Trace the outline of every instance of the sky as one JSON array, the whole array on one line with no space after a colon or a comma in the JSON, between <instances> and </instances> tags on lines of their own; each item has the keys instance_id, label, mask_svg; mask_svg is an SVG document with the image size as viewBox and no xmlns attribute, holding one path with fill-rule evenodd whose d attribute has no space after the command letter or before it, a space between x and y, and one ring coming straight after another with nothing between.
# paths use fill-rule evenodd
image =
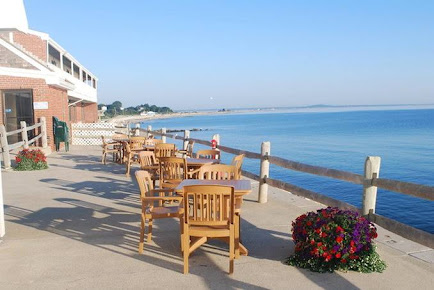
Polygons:
<instances>
[{"instance_id":1,"label":"sky","mask_svg":"<svg viewBox=\"0 0 434 290\"><path fill-rule=\"evenodd\" d=\"M41 0L24 0L30 29L47 33L99 79L98 103L110 104L118 99L126 107L147 103L179 110L188 109L305 106L320 104L339 105L404 104L434 104L434 1L367 0L363 1L302 1L255 0L199 1L180 0L104 1L77 0L71 1Z\"/></svg>"}]
</instances>

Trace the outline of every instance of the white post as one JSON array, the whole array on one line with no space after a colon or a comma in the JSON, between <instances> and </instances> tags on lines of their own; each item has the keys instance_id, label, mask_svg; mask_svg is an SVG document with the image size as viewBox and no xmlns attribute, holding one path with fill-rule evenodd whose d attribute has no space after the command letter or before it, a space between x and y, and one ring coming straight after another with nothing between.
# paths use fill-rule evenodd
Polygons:
<instances>
[{"instance_id":1,"label":"white post","mask_svg":"<svg viewBox=\"0 0 434 290\"><path fill-rule=\"evenodd\" d=\"M140 123L136 123L135 126L135 131L134 135L136 136L140 136L140 129L139 131L140 127Z\"/></svg>"},{"instance_id":2,"label":"white post","mask_svg":"<svg viewBox=\"0 0 434 290\"><path fill-rule=\"evenodd\" d=\"M41 132L42 138L41 136L42 142L42 146L43 148L47 148L48 147L47 136L46 117L42 117L40 118L41 126Z\"/></svg>"},{"instance_id":3,"label":"white post","mask_svg":"<svg viewBox=\"0 0 434 290\"><path fill-rule=\"evenodd\" d=\"M372 209L372 213L375 213L376 201L377 191L377 187L372 184L374 180L379 177L381 158L376 156L368 156L366 159L364 172L365 182L363 188L362 212L362 215L368 215Z\"/></svg>"},{"instance_id":4,"label":"white post","mask_svg":"<svg viewBox=\"0 0 434 290\"><path fill-rule=\"evenodd\" d=\"M215 140L216 140L217 144L217 150L219 145L220 145L220 135L218 134L214 134L216 135L213 135L212 139Z\"/></svg>"},{"instance_id":5,"label":"white post","mask_svg":"<svg viewBox=\"0 0 434 290\"><path fill-rule=\"evenodd\" d=\"M153 126L149 125L147 127L147 138L149 138L151 134L150 131L152 131L152 127Z\"/></svg>"},{"instance_id":6,"label":"white post","mask_svg":"<svg viewBox=\"0 0 434 290\"><path fill-rule=\"evenodd\" d=\"M163 143L166 143L166 135L165 137L166 132L166 128L162 128L161 130L162 132L161 139Z\"/></svg>"},{"instance_id":7,"label":"white post","mask_svg":"<svg viewBox=\"0 0 434 290\"><path fill-rule=\"evenodd\" d=\"M190 131L188 130L184 130L184 135L183 150L187 150L188 144L188 140L190 137Z\"/></svg>"},{"instance_id":8,"label":"white post","mask_svg":"<svg viewBox=\"0 0 434 290\"><path fill-rule=\"evenodd\" d=\"M22 130L21 135L23 142L24 142L23 147L24 149L28 149L29 147L28 142L28 138L26 122L24 121L20 121L20 125Z\"/></svg>"},{"instance_id":9,"label":"white post","mask_svg":"<svg viewBox=\"0 0 434 290\"><path fill-rule=\"evenodd\" d=\"M258 202L261 203L265 203L267 202L268 190L268 185L266 182L266 178L270 177L269 176L269 164L268 157L270 154L271 143L269 141L267 142L263 142L261 146L261 153L262 159L261 157L260 174L260 182L259 189Z\"/></svg>"},{"instance_id":10,"label":"white post","mask_svg":"<svg viewBox=\"0 0 434 290\"><path fill-rule=\"evenodd\" d=\"M1 168L0 171L0 238L2 238L5 234L5 228L4 211L4 207L3 194L2 181L2 177Z\"/></svg>"},{"instance_id":11,"label":"white post","mask_svg":"<svg viewBox=\"0 0 434 290\"><path fill-rule=\"evenodd\" d=\"M0 138L1 146L3 150L3 158L4 168L7 169L11 167L11 162L9 152L9 147L7 139L6 130L4 125L0 125Z\"/></svg>"}]
</instances>

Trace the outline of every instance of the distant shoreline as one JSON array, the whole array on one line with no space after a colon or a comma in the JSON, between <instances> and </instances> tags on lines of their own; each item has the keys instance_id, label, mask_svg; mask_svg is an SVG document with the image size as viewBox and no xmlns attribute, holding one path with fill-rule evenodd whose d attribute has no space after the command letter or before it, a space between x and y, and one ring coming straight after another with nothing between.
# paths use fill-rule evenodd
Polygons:
<instances>
[{"instance_id":1,"label":"distant shoreline","mask_svg":"<svg viewBox=\"0 0 434 290\"><path fill-rule=\"evenodd\" d=\"M320 105L297 107L286 107L264 108L247 108L231 109L223 111L210 110L208 111L194 111L178 112L163 114L157 114L153 116L127 115L119 115L109 119L104 120L101 122L116 123L121 125L125 125L131 123L143 122L149 120L154 120L197 116L212 115L234 114L275 113L281 113L285 112L292 113L318 113L358 111L362 111L402 110L411 110L430 109L434 109L434 104L416 105L409 104L409 105L344 105L335 106L333 105Z\"/></svg>"}]
</instances>

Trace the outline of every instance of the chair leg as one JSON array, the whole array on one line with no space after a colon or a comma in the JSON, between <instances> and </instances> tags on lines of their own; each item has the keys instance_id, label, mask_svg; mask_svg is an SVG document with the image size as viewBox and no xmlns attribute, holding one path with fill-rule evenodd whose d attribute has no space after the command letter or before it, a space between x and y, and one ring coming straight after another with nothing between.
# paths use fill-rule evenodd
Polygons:
<instances>
[{"instance_id":1,"label":"chair leg","mask_svg":"<svg viewBox=\"0 0 434 290\"><path fill-rule=\"evenodd\" d=\"M130 175L130 169L131 165L130 160L127 160L126 163L126 176L129 177Z\"/></svg>"},{"instance_id":2,"label":"chair leg","mask_svg":"<svg viewBox=\"0 0 434 290\"><path fill-rule=\"evenodd\" d=\"M105 152L103 152L102 157L102 161L101 159L102 164L106 164L105 161Z\"/></svg>"},{"instance_id":3,"label":"chair leg","mask_svg":"<svg viewBox=\"0 0 434 290\"><path fill-rule=\"evenodd\" d=\"M145 224L146 220L143 214L142 213L141 222L140 238L139 247L139 254L143 254L144 240Z\"/></svg>"},{"instance_id":4,"label":"chair leg","mask_svg":"<svg viewBox=\"0 0 434 290\"><path fill-rule=\"evenodd\" d=\"M188 274L189 272L189 254L190 250L189 241L189 236L188 231L185 231L184 229L183 238L183 245L184 249L183 253L184 261L184 274Z\"/></svg>"},{"instance_id":5,"label":"chair leg","mask_svg":"<svg viewBox=\"0 0 434 290\"><path fill-rule=\"evenodd\" d=\"M183 238L184 240L184 235L183 230L184 232L183 225L183 217L180 217L180 234L181 252L185 251L184 250L184 245Z\"/></svg>"},{"instance_id":6,"label":"chair leg","mask_svg":"<svg viewBox=\"0 0 434 290\"><path fill-rule=\"evenodd\" d=\"M235 259L238 259L240 256L240 249L239 245L240 241L240 216L237 214L235 214L234 227L235 235L234 239L235 245L234 253L235 255Z\"/></svg>"},{"instance_id":7,"label":"chair leg","mask_svg":"<svg viewBox=\"0 0 434 290\"><path fill-rule=\"evenodd\" d=\"M229 256L230 260L229 265L229 274L233 274L234 270L234 266L235 250L235 232L234 225L230 225L230 229L229 246Z\"/></svg>"},{"instance_id":8,"label":"chair leg","mask_svg":"<svg viewBox=\"0 0 434 290\"><path fill-rule=\"evenodd\" d=\"M147 243L150 243L152 239L152 230L153 220L151 217L148 221L148 230L147 239Z\"/></svg>"}]
</instances>

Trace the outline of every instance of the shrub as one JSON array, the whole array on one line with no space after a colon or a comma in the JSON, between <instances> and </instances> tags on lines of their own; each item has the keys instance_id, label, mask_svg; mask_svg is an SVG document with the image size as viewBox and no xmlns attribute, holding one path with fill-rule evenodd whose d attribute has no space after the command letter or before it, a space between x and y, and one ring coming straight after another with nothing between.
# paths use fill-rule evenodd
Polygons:
<instances>
[{"instance_id":1,"label":"shrub","mask_svg":"<svg viewBox=\"0 0 434 290\"><path fill-rule=\"evenodd\" d=\"M47 169L48 167L46 160L46 157L42 151L38 149L34 150L31 150L25 149L21 151L20 151L16 157L15 159L16 163L16 167L14 169L18 171L36 170Z\"/></svg>"},{"instance_id":2,"label":"shrub","mask_svg":"<svg viewBox=\"0 0 434 290\"><path fill-rule=\"evenodd\" d=\"M316 272L332 272L335 270L352 270L362 272L381 272L386 268L386 264L382 261L376 251L375 246L371 241L377 237L376 227L365 218L356 212L348 210L342 210L335 208L328 207L299 216L292 224L292 237L295 244L295 253L286 260L287 264L309 269Z\"/></svg>"}]
</instances>

